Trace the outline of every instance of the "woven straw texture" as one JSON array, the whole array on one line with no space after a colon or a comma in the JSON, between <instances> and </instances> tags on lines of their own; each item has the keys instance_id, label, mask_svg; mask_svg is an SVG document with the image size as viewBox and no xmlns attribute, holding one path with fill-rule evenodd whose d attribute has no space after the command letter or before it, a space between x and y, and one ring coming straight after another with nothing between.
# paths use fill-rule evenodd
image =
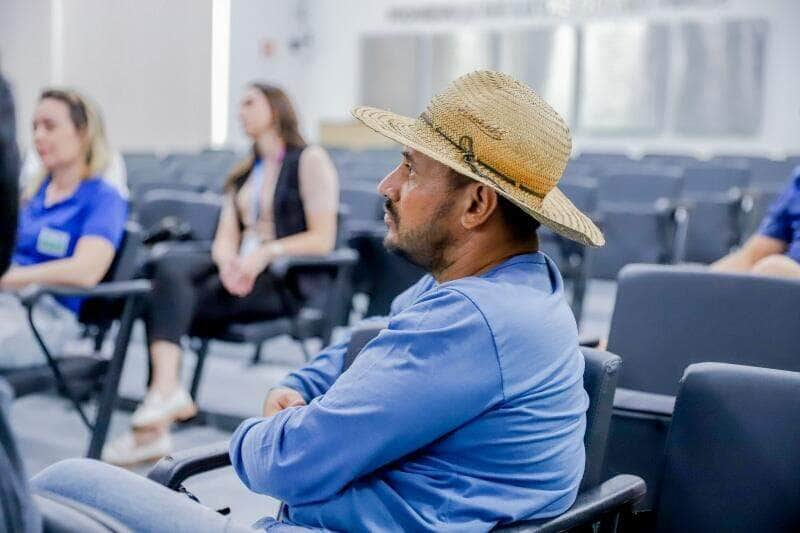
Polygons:
<instances>
[{"instance_id":1,"label":"woven straw texture","mask_svg":"<svg viewBox=\"0 0 800 533\"><path fill-rule=\"evenodd\" d=\"M571 149L571 138L567 125L545 100L528 87L507 75L490 71L478 71L460 77L432 99L424 113L418 118L405 117L388 111L370 107L357 107L352 111L353 115L371 129L399 143L413 148L467 176L491 187L523 209L540 222L566 238L591 246L602 246L605 242L601 232L588 217L578 210L556 186L566 166Z\"/></svg>"}]
</instances>

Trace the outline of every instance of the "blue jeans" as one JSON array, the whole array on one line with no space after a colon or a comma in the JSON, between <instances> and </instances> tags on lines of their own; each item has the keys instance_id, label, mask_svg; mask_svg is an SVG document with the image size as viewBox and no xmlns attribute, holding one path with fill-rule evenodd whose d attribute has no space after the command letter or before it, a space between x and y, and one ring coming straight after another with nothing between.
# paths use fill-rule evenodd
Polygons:
<instances>
[{"instance_id":1,"label":"blue jeans","mask_svg":"<svg viewBox=\"0 0 800 533\"><path fill-rule=\"evenodd\" d=\"M35 491L53 493L99 510L135 531L151 532L162 531L195 533L200 531L209 532L254 532L253 528L236 522L190 499L186 495L172 491L152 481L131 472L95 460L83 459L68 459L50 466L33 478L31 483Z\"/></svg>"}]
</instances>

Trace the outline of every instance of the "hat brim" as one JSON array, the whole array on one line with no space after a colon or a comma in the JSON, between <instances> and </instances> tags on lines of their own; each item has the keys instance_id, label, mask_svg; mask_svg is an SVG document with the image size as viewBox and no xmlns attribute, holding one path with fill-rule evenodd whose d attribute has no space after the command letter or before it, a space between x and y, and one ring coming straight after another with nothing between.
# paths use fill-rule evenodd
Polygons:
<instances>
[{"instance_id":1,"label":"hat brim","mask_svg":"<svg viewBox=\"0 0 800 533\"><path fill-rule=\"evenodd\" d=\"M602 233L591 220L576 207L572 203L558 188L554 188L542 199L509 183L496 174L494 170L477 162L474 163L483 175L493 179L487 179L473 171L463 158L463 154L452 144L422 120L403 116L392 112L372 107L360 106L352 110L353 116L371 129L388 138L416 150L464 175L491 187L518 206L542 224L562 236L589 246L601 246L606 243Z\"/></svg>"}]
</instances>

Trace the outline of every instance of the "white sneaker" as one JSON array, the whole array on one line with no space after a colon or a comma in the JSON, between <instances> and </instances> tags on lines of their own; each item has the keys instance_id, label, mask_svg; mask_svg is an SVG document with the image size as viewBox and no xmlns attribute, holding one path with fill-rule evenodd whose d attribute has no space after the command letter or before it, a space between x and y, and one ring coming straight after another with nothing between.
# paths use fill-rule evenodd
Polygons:
<instances>
[{"instance_id":1,"label":"white sneaker","mask_svg":"<svg viewBox=\"0 0 800 533\"><path fill-rule=\"evenodd\" d=\"M169 424L175 421L181 421L194 417L197 413L197 407L187 392L182 388L178 388L169 396L165 398L159 393L155 391L148 393L132 415L131 423L134 428L144 428L152 426Z\"/></svg>"},{"instance_id":2,"label":"white sneaker","mask_svg":"<svg viewBox=\"0 0 800 533\"><path fill-rule=\"evenodd\" d=\"M144 444L138 444L132 432L128 431L104 446L101 456L102 460L111 464L122 466L129 466L144 462L154 461L162 458L170 453L172 448L171 437L169 432L164 432L154 440Z\"/></svg>"}]
</instances>

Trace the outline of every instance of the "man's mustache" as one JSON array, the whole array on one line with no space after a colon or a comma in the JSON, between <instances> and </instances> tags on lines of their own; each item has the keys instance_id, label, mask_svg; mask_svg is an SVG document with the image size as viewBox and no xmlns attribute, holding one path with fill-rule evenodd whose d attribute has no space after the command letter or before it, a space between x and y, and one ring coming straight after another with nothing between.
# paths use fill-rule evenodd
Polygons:
<instances>
[{"instance_id":1,"label":"man's mustache","mask_svg":"<svg viewBox=\"0 0 800 533\"><path fill-rule=\"evenodd\" d=\"M384 205L384 209L390 216L395 222L398 219L396 209L394 205L390 199L386 199Z\"/></svg>"}]
</instances>

